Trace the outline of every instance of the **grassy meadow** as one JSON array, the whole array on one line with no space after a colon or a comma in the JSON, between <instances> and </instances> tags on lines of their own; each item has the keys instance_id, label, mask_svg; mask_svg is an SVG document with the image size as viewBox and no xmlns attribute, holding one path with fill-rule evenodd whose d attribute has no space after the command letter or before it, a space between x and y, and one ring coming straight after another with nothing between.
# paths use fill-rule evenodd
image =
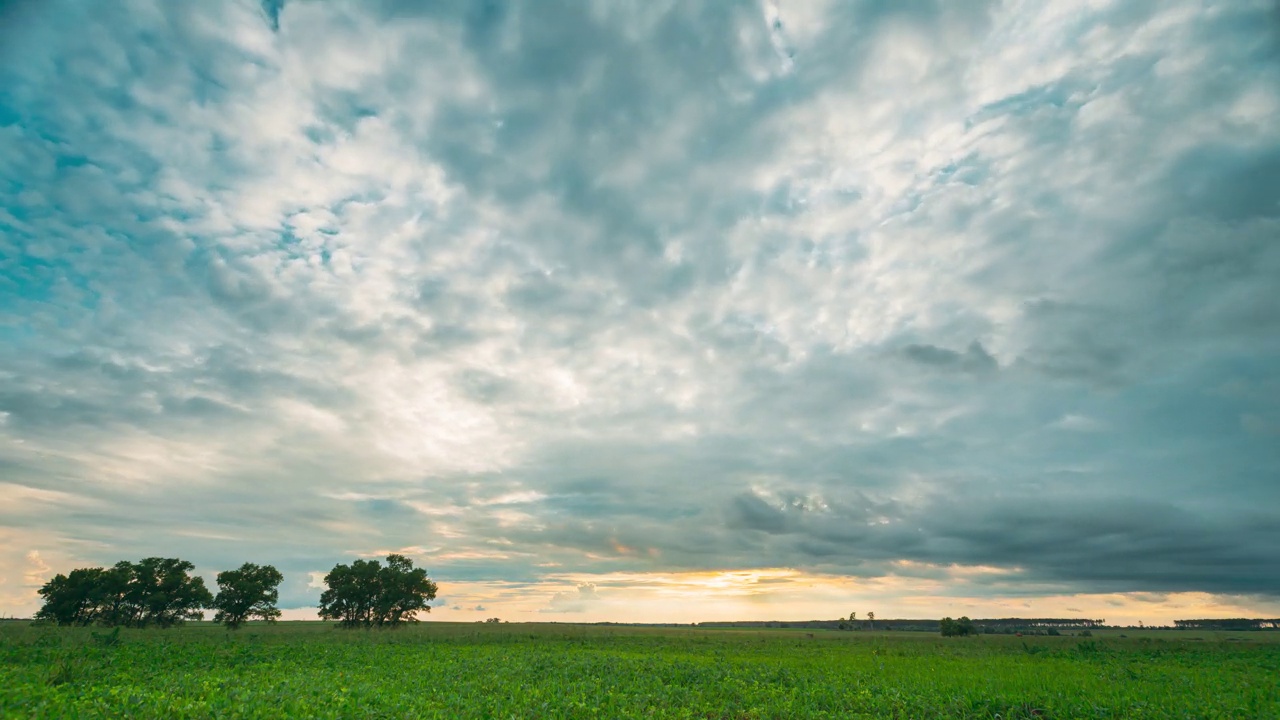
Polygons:
<instances>
[{"instance_id":1,"label":"grassy meadow","mask_svg":"<svg viewBox=\"0 0 1280 720\"><path fill-rule=\"evenodd\" d=\"M203 622L165 631L38 627L20 622L0 622L0 717L11 718L851 718L1215 718L1237 720L1280 717L1280 633L1144 632L1139 636L1100 632L1089 638L989 636L951 638L904 632L753 630L514 624L489 625L430 622L391 631L341 631L324 622L250 625L235 633Z\"/></svg>"}]
</instances>

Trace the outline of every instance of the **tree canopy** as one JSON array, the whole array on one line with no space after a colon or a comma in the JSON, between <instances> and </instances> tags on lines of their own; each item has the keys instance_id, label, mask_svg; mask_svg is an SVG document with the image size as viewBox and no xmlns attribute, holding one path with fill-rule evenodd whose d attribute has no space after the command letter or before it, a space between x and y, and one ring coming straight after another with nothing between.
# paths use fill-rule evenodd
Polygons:
<instances>
[{"instance_id":1,"label":"tree canopy","mask_svg":"<svg viewBox=\"0 0 1280 720\"><path fill-rule=\"evenodd\" d=\"M203 619L202 609L214 601L202 578L189 575L194 568L192 563L175 558L150 557L135 563L122 561L110 568L80 568L67 575L58 574L38 590L45 603L35 617L62 625L120 625L132 627L169 627L185 621Z\"/></svg>"},{"instance_id":2,"label":"tree canopy","mask_svg":"<svg viewBox=\"0 0 1280 720\"><path fill-rule=\"evenodd\" d=\"M237 629L245 622L252 619L274 622L281 614L276 605L278 598L278 587L284 576L272 565L261 566L251 563L245 563L238 569L219 572L216 579L219 591L212 605L216 612L214 620L233 630Z\"/></svg>"},{"instance_id":3,"label":"tree canopy","mask_svg":"<svg viewBox=\"0 0 1280 720\"><path fill-rule=\"evenodd\" d=\"M942 618L940 622L940 629L941 635L949 637L960 636L974 635L977 631L972 620L966 616L962 616L957 620L947 617Z\"/></svg>"},{"instance_id":4,"label":"tree canopy","mask_svg":"<svg viewBox=\"0 0 1280 720\"><path fill-rule=\"evenodd\" d=\"M405 622L416 622L418 611L430 612L429 601L435 598L438 586L429 579L425 569L415 568L409 558L396 554L386 556L386 567L377 560L356 560L351 565L337 564L324 578L327 588L321 595L319 611L320 617L337 621L345 628L384 626L395 626Z\"/></svg>"}]
</instances>

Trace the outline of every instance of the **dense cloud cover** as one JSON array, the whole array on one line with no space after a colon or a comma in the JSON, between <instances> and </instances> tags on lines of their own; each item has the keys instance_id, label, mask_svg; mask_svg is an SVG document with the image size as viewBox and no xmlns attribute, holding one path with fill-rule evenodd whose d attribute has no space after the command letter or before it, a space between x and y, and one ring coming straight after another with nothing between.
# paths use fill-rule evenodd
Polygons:
<instances>
[{"instance_id":1,"label":"dense cloud cover","mask_svg":"<svg viewBox=\"0 0 1280 720\"><path fill-rule=\"evenodd\" d=\"M488 607L538 591L542 609L568 618L654 574L781 568L812 577L943 579L943 596L1206 592L1268 608L1280 598L1280 117L1280 14L1274 1L862 2L128 2L7 2L0 11L0 533L0 611L25 612L41 579L81 564L174 553L208 571L272 561L286 573L282 607L316 604L315 573L357 555L404 549L430 568L449 608L452 583L494 588Z\"/></svg>"}]
</instances>

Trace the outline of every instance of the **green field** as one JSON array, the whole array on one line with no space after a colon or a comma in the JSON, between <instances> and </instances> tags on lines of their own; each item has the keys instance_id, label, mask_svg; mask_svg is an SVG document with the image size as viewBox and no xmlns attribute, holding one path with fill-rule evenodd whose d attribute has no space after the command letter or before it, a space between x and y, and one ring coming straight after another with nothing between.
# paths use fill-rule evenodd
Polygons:
<instances>
[{"instance_id":1,"label":"green field","mask_svg":"<svg viewBox=\"0 0 1280 720\"><path fill-rule=\"evenodd\" d=\"M555 625L426 623L390 631L342 631L320 622L248 626L235 634L205 623L167 630L66 629L0 622L0 713L1 717L258 718L650 718L1228 718L1234 720L1280 717L1280 633L1143 633L1143 637L1040 637L986 636L954 638L908 633L666 628Z\"/></svg>"}]
</instances>

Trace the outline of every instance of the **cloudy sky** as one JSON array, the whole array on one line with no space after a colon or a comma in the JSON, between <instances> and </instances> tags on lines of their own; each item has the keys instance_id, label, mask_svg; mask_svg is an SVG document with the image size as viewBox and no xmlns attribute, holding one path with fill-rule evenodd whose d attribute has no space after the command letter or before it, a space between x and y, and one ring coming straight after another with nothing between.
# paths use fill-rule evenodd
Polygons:
<instances>
[{"instance_id":1,"label":"cloudy sky","mask_svg":"<svg viewBox=\"0 0 1280 720\"><path fill-rule=\"evenodd\" d=\"M880 617L1082 615L1118 621L1280 614L1280 8L1273 0L594 2L228 0L193 3L25 0L0 3L0 614L25 616L37 607L35 589L57 571L153 555L186 557L207 577L246 561L275 563L286 575L281 605L306 618L333 563L400 550L426 566L442 587L436 619L676 621L832 617L874 610Z\"/></svg>"}]
</instances>

